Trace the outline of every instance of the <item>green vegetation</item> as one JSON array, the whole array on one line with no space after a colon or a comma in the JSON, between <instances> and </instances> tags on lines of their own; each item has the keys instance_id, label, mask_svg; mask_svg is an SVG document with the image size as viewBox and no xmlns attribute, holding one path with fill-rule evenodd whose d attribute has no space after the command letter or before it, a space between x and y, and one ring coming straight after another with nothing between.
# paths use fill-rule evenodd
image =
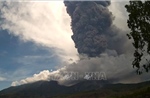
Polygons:
<instances>
[{"instance_id":1,"label":"green vegetation","mask_svg":"<svg viewBox=\"0 0 150 98\"><path fill-rule=\"evenodd\" d=\"M126 8L128 13L129 13L129 18L127 22L128 24L129 29L130 27L131 32L128 34L127 35L129 39L133 39L133 45L135 49L134 56L135 57L133 62L132 63L133 67L135 67L137 68L137 72L138 74L142 74L143 70L141 69L145 69L145 70L147 73L150 69L150 60L147 59L145 55L150 54L150 7L149 9L150 5L150 1L143 1L137 0L139 1L130 1L128 6L127 4L125 7ZM147 63L141 63L142 61L143 60Z\"/></svg>"},{"instance_id":2,"label":"green vegetation","mask_svg":"<svg viewBox=\"0 0 150 98\"><path fill-rule=\"evenodd\" d=\"M61 96L53 97L56 98L150 98L150 92L149 94L150 90L150 85L149 87L145 87L138 89L129 90L119 91L119 88L118 91L108 90L99 90L86 92L82 92L75 94Z\"/></svg>"},{"instance_id":3,"label":"green vegetation","mask_svg":"<svg viewBox=\"0 0 150 98\"><path fill-rule=\"evenodd\" d=\"M150 96L150 81L136 84L105 84L99 88L98 86L102 83L97 81L93 83L97 83L96 85L92 83L92 82L91 80L90 82L87 81L79 83L73 86L68 87L59 85L55 82L46 82L42 81L40 82L35 82L37 83L23 85L16 87L11 87L7 89L0 91L0 98L149 98ZM91 89L90 87L93 85L94 88Z\"/></svg>"}]
</instances>

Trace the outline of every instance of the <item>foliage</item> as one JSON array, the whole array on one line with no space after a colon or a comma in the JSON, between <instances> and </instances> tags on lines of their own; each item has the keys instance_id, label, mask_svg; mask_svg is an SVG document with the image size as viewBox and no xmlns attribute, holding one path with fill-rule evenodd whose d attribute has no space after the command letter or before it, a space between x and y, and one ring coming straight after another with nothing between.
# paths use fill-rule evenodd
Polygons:
<instances>
[{"instance_id":1,"label":"foliage","mask_svg":"<svg viewBox=\"0 0 150 98\"><path fill-rule=\"evenodd\" d=\"M150 11L149 7L150 5L150 1L129 1L129 5L126 5L125 8L126 8L128 13L129 13L129 18L127 22L128 24L129 29L130 27L131 32L128 34L127 35L129 39L133 39L133 45L135 49L134 56L134 61L132 63L133 67L136 67L137 69L137 73L140 74L144 71L142 71L143 67L147 73L150 69L150 60L149 60L146 58L144 56L145 53L149 55L150 53ZM147 62L143 64L142 65L141 61L144 60Z\"/></svg>"}]
</instances>

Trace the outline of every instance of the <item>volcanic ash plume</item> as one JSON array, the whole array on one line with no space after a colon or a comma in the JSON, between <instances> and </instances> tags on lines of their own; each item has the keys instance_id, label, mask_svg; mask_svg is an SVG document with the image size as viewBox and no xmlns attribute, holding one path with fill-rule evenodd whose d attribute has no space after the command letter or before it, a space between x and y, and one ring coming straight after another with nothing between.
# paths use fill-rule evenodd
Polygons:
<instances>
[{"instance_id":1,"label":"volcanic ash plume","mask_svg":"<svg viewBox=\"0 0 150 98\"><path fill-rule=\"evenodd\" d=\"M52 71L44 70L38 74L34 74L33 77L29 77L25 79L18 81L13 81L12 86L23 84L30 83L41 80L54 80L58 81L61 85L71 85L80 81L89 80L86 77L88 73L95 73L100 72L98 73L104 72L106 76L106 80L112 83L125 83L138 82L149 79L148 73L147 75L137 76L134 71L132 67L132 58L133 60L132 53L134 52L129 52L135 49L132 49L132 44L126 38L126 33L118 29L114 26L112 24L113 19L112 15L107 8L111 3L108 1L102 1L80 2L82 1L77 2L65 1L64 3L71 18L71 23L73 34L72 38L74 41L79 53L82 54L87 54L89 57L81 55L80 59L74 63L70 64L66 63L62 63L63 67L59 65L59 69ZM50 43L50 46L54 46L57 48L64 50L64 48L68 54L68 51L74 53L72 49L68 49L68 47L72 47L72 45L66 43L72 40L70 40L65 37L67 32L70 32L70 29L64 32L63 28L68 27L67 24L70 23L70 19L67 23L66 21L68 15L62 14L59 15L58 13L66 13L64 5L59 11L55 11L55 9L59 9L60 5L58 2L54 4L48 5L52 3L39 3L31 3L27 3L27 7L22 5L26 3L20 3L11 7L7 11L5 8L6 19L10 21L5 27L12 27L8 30L15 30L18 26L17 32L19 32L18 30L25 31L20 34L22 35L28 34L27 31L31 34L35 35L39 35L38 39L40 39L44 32L45 37L42 37L42 39L47 39L46 43ZM19 17L16 15L20 15L21 19L24 19L25 23L27 23L36 27L31 33L30 28L26 27L26 25L21 24L15 20L11 21L13 19L7 16ZM25 17L21 17L23 12L31 12ZM42 22L45 28L40 28L40 31L36 33L37 28L41 27ZM16 12L22 12L17 14L15 13L16 9L22 10ZM31 35L27 35L32 39L35 37ZM16 24L13 29L11 23ZM74 78L71 73L75 73L75 80ZM25 21L27 16L28 16L29 21ZM37 40L37 36L35 42L42 43ZM53 8L52 5L55 5L56 8ZM41 16L35 18L32 16ZM55 22L59 19L59 23ZM119 54L114 56L116 52ZM118 7L118 11L121 12L121 11ZM50 19L45 17L50 16ZM52 37L56 40L51 40ZM71 35L67 34L70 38ZM39 19L43 19L40 22ZM54 42L58 42L55 45ZM65 45L61 44L65 42ZM117 7L114 11L116 12ZM53 32L57 32L55 33L53 35ZM78 73L77 78L76 73ZM64 25L61 23L65 23ZM111 4L114 6L116 5ZM43 29L47 28L46 30ZM61 32L56 31L58 30ZM46 45L45 43L42 44ZM127 46L124 45L127 44ZM34 9L39 9L37 10ZM18 18L13 18L16 19Z\"/></svg>"},{"instance_id":2,"label":"volcanic ash plume","mask_svg":"<svg viewBox=\"0 0 150 98\"><path fill-rule=\"evenodd\" d=\"M123 51L121 48L124 46L121 46L123 42L123 39L118 37L116 37L118 32L121 32L114 26L112 26L112 22L113 18L112 14L108 9L107 7L110 5L110 1L82 1L78 2L72 1L64 1L66 7L67 12L70 16L72 20L71 19L71 24L73 33L72 38L75 43L75 47L77 48L79 54L86 54L90 57L95 57L100 55L101 53L106 51L106 49L112 50L116 50L118 54L122 53Z\"/></svg>"}]
</instances>

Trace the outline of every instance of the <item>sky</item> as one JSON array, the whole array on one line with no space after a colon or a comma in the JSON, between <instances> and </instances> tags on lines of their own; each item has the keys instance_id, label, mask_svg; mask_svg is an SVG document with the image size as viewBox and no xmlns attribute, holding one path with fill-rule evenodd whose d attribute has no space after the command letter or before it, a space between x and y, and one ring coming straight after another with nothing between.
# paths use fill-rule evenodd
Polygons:
<instances>
[{"instance_id":1,"label":"sky","mask_svg":"<svg viewBox=\"0 0 150 98\"><path fill-rule=\"evenodd\" d=\"M54 68L55 65L60 64L58 63L60 62L56 61L57 57L51 53L50 52L49 50L45 49L42 47L38 46L32 42L24 42L20 41L18 37L14 36L13 35L8 33L7 31L1 30L0 35L0 46L1 44L0 53L0 86L5 87L5 86L9 86L12 81L20 79L29 75L29 76L35 73L37 73L41 71L42 70L49 69L47 70L54 69Z\"/></svg>"},{"instance_id":2,"label":"sky","mask_svg":"<svg viewBox=\"0 0 150 98\"><path fill-rule=\"evenodd\" d=\"M34 2L35 1L29 2L6 2L0 2L1 22L0 23L0 90L1 90L10 86L14 86L26 83L28 83L40 80L47 80L49 75L57 74L57 75L61 76L59 71L68 70L63 66L67 65L72 66L67 68L73 70L78 70L83 68L77 67L88 62L92 62L96 65L102 64L101 71L102 69L109 72L109 66L103 67L106 63L106 61L108 65L115 65L114 71L119 68L121 69L122 66L115 66L122 64L122 62L117 62L118 60L122 60L127 63L126 59L125 59L127 55L122 55L117 57L107 56L107 55L103 58L94 58L88 61L84 60L76 64L74 62L79 61L79 55L71 38L72 33L70 25L71 20L62 1L46 1L42 2L38 1ZM128 31L126 24L127 14L124 8L125 2L113 2L109 8L112 12L115 17L114 24L119 28L124 31ZM119 72L129 70L125 68L127 70L119 70L118 73L112 74L117 76ZM90 70L88 69L93 67L90 64L86 70ZM110 62L107 62L106 58L110 60ZM111 73L107 73L111 76L112 78ZM123 76L121 73L119 77ZM76 68L72 67L73 66L77 66ZM133 73L130 70L129 73ZM128 61L131 63L131 60ZM127 43L127 45L131 43ZM127 77L129 76L125 75Z\"/></svg>"},{"instance_id":3,"label":"sky","mask_svg":"<svg viewBox=\"0 0 150 98\"><path fill-rule=\"evenodd\" d=\"M7 9L6 6L2 6L3 2L0 2L1 11L2 13L1 17L5 17L3 18L5 19L1 18L0 37L0 89L2 89L10 86L13 81L21 80L21 79L32 76L33 75L39 73L44 70L55 70L58 65L63 62L72 62L73 59L77 59L77 53L72 40L71 39L71 33L69 17L65 12L65 8L62 1L55 1L57 2L51 1L53 2L20 2L22 3L14 2L5 2L8 7ZM16 14L16 10L18 9L17 16ZM68 16L66 16L62 15L64 14ZM28 14L30 15L25 15Z\"/></svg>"}]
</instances>

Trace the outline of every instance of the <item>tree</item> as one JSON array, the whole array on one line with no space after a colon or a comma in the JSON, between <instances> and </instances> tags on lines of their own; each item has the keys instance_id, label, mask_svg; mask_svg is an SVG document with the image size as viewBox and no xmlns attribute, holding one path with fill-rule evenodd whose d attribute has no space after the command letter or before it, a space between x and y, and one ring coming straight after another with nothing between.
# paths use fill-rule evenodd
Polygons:
<instances>
[{"instance_id":1,"label":"tree","mask_svg":"<svg viewBox=\"0 0 150 98\"><path fill-rule=\"evenodd\" d=\"M147 73L150 69L150 59L146 58L145 55L149 55L150 57L150 7L150 1L129 1L129 4L124 6L129 14L129 19L127 21L128 26L130 29L131 30L130 33L127 34L128 38L133 40L133 45L135 49L134 55L134 59L132 63L133 67L135 67L137 68L137 72L138 74L142 74L143 70L144 69ZM141 62L143 61L144 63Z\"/></svg>"}]
</instances>

